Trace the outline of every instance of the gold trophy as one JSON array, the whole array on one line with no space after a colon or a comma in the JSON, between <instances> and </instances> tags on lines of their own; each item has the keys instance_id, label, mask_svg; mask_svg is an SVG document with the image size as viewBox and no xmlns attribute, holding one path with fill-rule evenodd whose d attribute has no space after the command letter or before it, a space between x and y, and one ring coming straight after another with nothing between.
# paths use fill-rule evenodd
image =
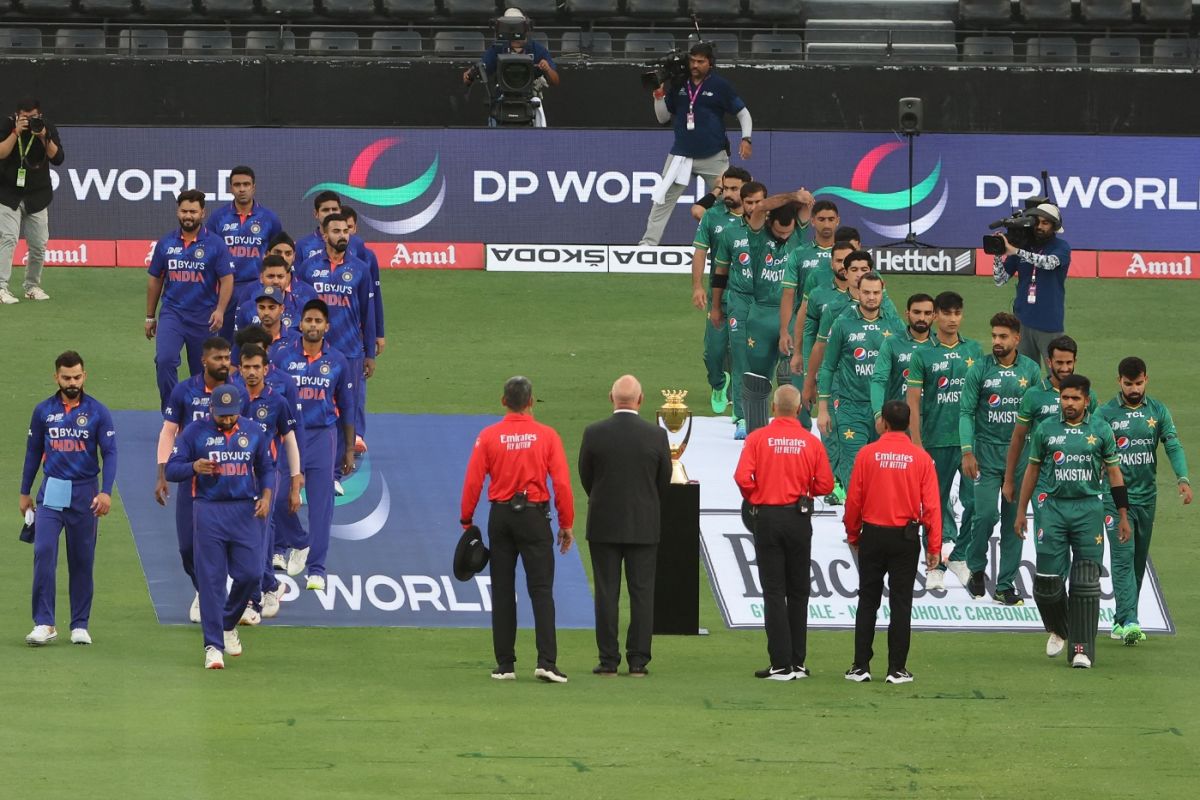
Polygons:
<instances>
[{"instance_id":1,"label":"gold trophy","mask_svg":"<svg viewBox=\"0 0 1200 800\"><path fill-rule=\"evenodd\" d=\"M692 430L693 414L683 402L688 392L684 390L661 390L666 402L656 413L656 420L663 425L670 434L677 434L687 422L687 428L682 441L678 445L669 443L672 460L671 484L688 484L689 479L680 459L688 444Z\"/></svg>"}]
</instances>

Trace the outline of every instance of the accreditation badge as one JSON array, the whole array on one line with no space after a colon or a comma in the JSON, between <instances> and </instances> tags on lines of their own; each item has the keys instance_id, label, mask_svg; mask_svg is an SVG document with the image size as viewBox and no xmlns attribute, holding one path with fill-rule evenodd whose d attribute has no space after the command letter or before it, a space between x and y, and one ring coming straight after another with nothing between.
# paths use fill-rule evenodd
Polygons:
<instances>
[{"instance_id":1,"label":"accreditation badge","mask_svg":"<svg viewBox=\"0 0 1200 800\"><path fill-rule=\"evenodd\" d=\"M26 177L27 171L23 166L17 169L15 186L18 188L25 188L26 184Z\"/></svg>"},{"instance_id":2,"label":"accreditation badge","mask_svg":"<svg viewBox=\"0 0 1200 800\"><path fill-rule=\"evenodd\" d=\"M695 129L695 115L692 111L686 114L686 129L690 131Z\"/></svg>"}]
</instances>

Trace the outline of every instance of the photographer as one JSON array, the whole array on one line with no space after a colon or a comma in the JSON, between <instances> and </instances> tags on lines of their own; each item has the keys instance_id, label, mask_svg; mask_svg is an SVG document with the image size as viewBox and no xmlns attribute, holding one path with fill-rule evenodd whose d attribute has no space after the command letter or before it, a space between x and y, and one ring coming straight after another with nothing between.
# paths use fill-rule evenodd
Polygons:
<instances>
[{"instance_id":1,"label":"photographer","mask_svg":"<svg viewBox=\"0 0 1200 800\"><path fill-rule=\"evenodd\" d=\"M1018 248L1003 234L998 234L1004 245L1004 255L995 255L993 273L996 286L1002 286L1016 275L1018 283L1013 305L1014 312L1022 324L1019 352L1040 364L1042 355L1051 341L1063 334L1065 326L1065 283L1069 270L1071 251L1070 245L1056 235L1063 232L1060 210L1051 203L1042 203L1024 212L1026 216L1036 218L1036 224L1032 229L1032 242L1024 248Z\"/></svg>"},{"instance_id":2,"label":"photographer","mask_svg":"<svg viewBox=\"0 0 1200 800\"><path fill-rule=\"evenodd\" d=\"M497 35L501 40L488 47L481 57L481 63L486 76L479 76L478 64L463 72L463 82L469 85L478 77L485 77L490 82L494 81L500 55L508 54L526 54L532 57L535 68L541 73L534 86L538 96L545 85L558 86L560 81L556 65L548 49L538 42L528 38L532 22L517 8L508 8L497 22ZM544 109L538 104L534 127L546 128Z\"/></svg>"},{"instance_id":3,"label":"photographer","mask_svg":"<svg viewBox=\"0 0 1200 800\"><path fill-rule=\"evenodd\" d=\"M52 186L49 165L61 165L64 155L57 130L42 118L39 100L29 99L18 102L16 113L0 122L0 304L15 304L19 300L10 290L8 284L11 275L14 252L23 227L27 241L28 251L24 283L25 299L40 301L50 299L40 286L48 233L48 207L52 199Z\"/></svg>"},{"instance_id":4,"label":"photographer","mask_svg":"<svg viewBox=\"0 0 1200 800\"><path fill-rule=\"evenodd\" d=\"M751 157L752 120L749 111L730 83L713 72L715 57L711 43L699 42L690 48L688 62L690 80L679 82L664 82L654 92L654 110L659 123L665 125L674 118L675 138L658 186L655 191L646 229L640 241L641 245L658 245L671 213L684 189L696 174L704 177L710 188L729 165L728 145L724 121L725 114L736 114L741 128L740 157L745 161Z\"/></svg>"}]
</instances>

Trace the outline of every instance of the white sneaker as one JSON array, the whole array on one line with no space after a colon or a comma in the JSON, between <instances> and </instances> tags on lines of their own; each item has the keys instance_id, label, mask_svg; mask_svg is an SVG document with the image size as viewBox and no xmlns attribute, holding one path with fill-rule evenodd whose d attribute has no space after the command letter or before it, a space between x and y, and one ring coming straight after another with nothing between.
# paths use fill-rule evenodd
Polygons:
<instances>
[{"instance_id":1,"label":"white sneaker","mask_svg":"<svg viewBox=\"0 0 1200 800\"><path fill-rule=\"evenodd\" d=\"M309 590L324 591L326 587L325 577L320 575L307 576L307 584L306 588Z\"/></svg>"},{"instance_id":2,"label":"white sneaker","mask_svg":"<svg viewBox=\"0 0 1200 800\"><path fill-rule=\"evenodd\" d=\"M189 608L189 622L197 624L201 622L199 595L197 592Z\"/></svg>"},{"instance_id":3,"label":"white sneaker","mask_svg":"<svg viewBox=\"0 0 1200 800\"><path fill-rule=\"evenodd\" d=\"M278 590L279 594L274 591L263 592L261 606L262 604L261 618L268 619L273 618L277 616L280 608L280 598L285 590L286 585L281 582Z\"/></svg>"},{"instance_id":4,"label":"white sneaker","mask_svg":"<svg viewBox=\"0 0 1200 800\"><path fill-rule=\"evenodd\" d=\"M1081 669L1089 669L1093 665L1090 659L1085 653L1077 653L1073 658L1071 664L1072 668Z\"/></svg>"},{"instance_id":5,"label":"white sneaker","mask_svg":"<svg viewBox=\"0 0 1200 800\"><path fill-rule=\"evenodd\" d=\"M228 631L224 631L224 652L232 656L240 656L243 650L239 635L236 629Z\"/></svg>"},{"instance_id":6,"label":"white sneaker","mask_svg":"<svg viewBox=\"0 0 1200 800\"><path fill-rule=\"evenodd\" d=\"M41 625L36 625L30 633L25 638L25 642L30 646L36 647L46 645L54 641L57 637L57 631L53 626Z\"/></svg>"},{"instance_id":7,"label":"white sneaker","mask_svg":"<svg viewBox=\"0 0 1200 800\"><path fill-rule=\"evenodd\" d=\"M941 555L943 562L948 562L957 544L953 541L943 541L941 551Z\"/></svg>"},{"instance_id":8,"label":"white sneaker","mask_svg":"<svg viewBox=\"0 0 1200 800\"><path fill-rule=\"evenodd\" d=\"M277 553L272 555L272 569L275 570L286 571L288 566L288 559L283 554Z\"/></svg>"},{"instance_id":9,"label":"white sneaker","mask_svg":"<svg viewBox=\"0 0 1200 800\"><path fill-rule=\"evenodd\" d=\"M945 571L937 568L927 571L926 590L945 590Z\"/></svg>"},{"instance_id":10,"label":"white sneaker","mask_svg":"<svg viewBox=\"0 0 1200 800\"><path fill-rule=\"evenodd\" d=\"M261 616L258 611L253 608L253 606L248 604L243 613L238 623L240 625L254 626L261 623Z\"/></svg>"},{"instance_id":11,"label":"white sneaker","mask_svg":"<svg viewBox=\"0 0 1200 800\"><path fill-rule=\"evenodd\" d=\"M72 644L89 645L93 643L88 630L84 628L76 628L71 630L70 640Z\"/></svg>"},{"instance_id":12,"label":"white sneaker","mask_svg":"<svg viewBox=\"0 0 1200 800\"><path fill-rule=\"evenodd\" d=\"M45 301L50 299L50 296L40 287L33 287L33 288L26 290L24 295L26 299L36 301Z\"/></svg>"},{"instance_id":13,"label":"white sneaker","mask_svg":"<svg viewBox=\"0 0 1200 800\"><path fill-rule=\"evenodd\" d=\"M15 304L19 302L19 299L14 295L13 295L7 287L0 288L0 304Z\"/></svg>"},{"instance_id":14,"label":"white sneaker","mask_svg":"<svg viewBox=\"0 0 1200 800\"><path fill-rule=\"evenodd\" d=\"M1061 637L1054 633L1051 633L1047 641L1046 648L1046 655L1051 658L1059 657L1065 646L1065 640Z\"/></svg>"},{"instance_id":15,"label":"white sneaker","mask_svg":"<svg viewBox=\"0 0 1200 800\"><path fill-rule=\"evenodd\" d=\"M948 571L952 572L958 579L964 588L970 579L970 571L965 561L961 560L950 560L946 562Z\"/></svg>"},{"instance_id":16,"label":"white sneaker","mask_svg":"<svg viewBox=\"0 0 1200 800\"><path fill-rule=\"evenodd\" d=\"M215 647L208 645L205 649L205 657L204 668L218 670L224 668L224 662L222 652Z\"/></svg>"},{"instance_id":17,"label":"white sneaker","mask_svg":"<svg viewBox=\"0 0 1200 800\"><path fill-rule=\"evenodd\" d=\"M344 496L345 492L344 488L341 482L336 479L333 484L334 494L339 497Z\"/></svg>"},{"instance_id":18,"label":"white sneaker","mask_svg":"<svg viewBox=\"0 0 1200 800\"><path fill-rule=\"evenodd\" d=\"M294 577L303 573L307 563L307 559L309 552L309 547L299 549L292 549L289 554L286 569L288 575Z\"/></svg>"}]
</instances>

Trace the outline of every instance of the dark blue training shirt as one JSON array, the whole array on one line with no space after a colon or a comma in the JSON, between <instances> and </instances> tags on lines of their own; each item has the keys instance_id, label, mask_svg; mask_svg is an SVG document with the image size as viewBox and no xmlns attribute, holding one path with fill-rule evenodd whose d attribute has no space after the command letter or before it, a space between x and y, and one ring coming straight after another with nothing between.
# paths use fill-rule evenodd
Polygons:
<instances>
[{"instance_id":1,"label":"dark blue training shirt","mask_svg":"<svg viewBox=\"0 0 1200 800\"><path fill-rule=\"evenodd\" d=\"M101 471L100 456L103 462L102 493L111 494L117 471L117 449L115 431L109 409L86 393L81 393L77 404L67 403L59 392L35 407L30 421L20 494L29 495L40 464L44 476L73 481L94 480ZM43 498L39 490L38 503Z\"/></svg>"},{"instance_id":2,"label":"dark blue training shirt","mask_svg":"<svg viewBox=\"0 0 1200 800\"><path fill-rule=\"evenodd\" d=\"M254 500L260 496L261 489L273 487L275 482L275 464L270 451L271 437L255 421L240 416L233 429L227 433L220 430L211 418L200 420L187 426L176 439L174 448L165 468L165 479L175 482L191 481L192 497L208 501ZM194 473L193 464L200 457L217 462L219 470L215 475L201 475Z\"/></svg>"},{"instance_id":3,"label":"dark blue training shirt","mask_svg":"<svg viewBox=\"0 0 1200 800\"><path fill-rule=\"evenodd\" d=\"M689 80L674 92L668 91L665 98L667 110L674 115L675 140L670 154L694 158L706 158L726 149L728 142L726 137L724 115L729 114L735 115L746 106L731 85L724 78L711 71L700 86L695 105L695 130L689 131L686 126L688 110L690 106L689 87L695 92L696 86Z\"/></svg>"},{"instance_id":4,"label":"dark blue training shirt","mask_svg":"<svg viewBox=\"0 0 1200 800\"><path fill-rule=\"evenodd\" d=\"M206 222L206 228L223 239L235 265L235 281L238 285L258 280L260 264L268 249L269 242L283 230L280 220L274 212L254 201L250 214L243 216L232 202L214 212Z\"/></svg>"},{"instance_id":5,"label":"dark blue training shirt","mask_svg":"<svg viewBox=\"0 0 1200 800\"><path fill-rule=\"evenodd\" d=\"M488 74L493 75L497 67L499 55L512 53L511 45L506 44L492 44L483 54L481 59ZM535 65L544 59L549 63L551 67L557 71L557 67L548 49L540 43L530 39L525 42L523 53L532 56Z\"/></svg>"},{"instance_id":6,"label":"dark blue training shirt","mask_svg":"<svg viewBox=\"0 0 1200 800\"><path fill-rule=\"evenodd\" d=\"M219 289L218 284L220 278L234 274L234 265L223 240L202 227L192 243L186 245L177 229L156 242L147 273L163 279L163 291L161 297L162 311L174 311L193 321L205 323L216 307Z\"/></svg>"},{"instance_id":7,"label":"dark blue training shirt","mask_svg":"<svg viewBox=\"0 0 1200 800\"><path fill-rule=\"evenodd\" d=\"M1053 269L1035 268L1034 264L1022 259L1019 255L1008 256L1004 261L1004 269L1011 275L1017 275L1017 287L1013 305L1014 313L1023 324L1037 330L1049 332L1065 331L1065 282L1068 275L1071 253L1070 245L1057 236L1042 244L1034 244L1027 250L1036 256L1057 257L1059 265ZM1028 303L1029 288L1036 271L1036 301L1032 305Z\"/></svg>"}]
</instances>

